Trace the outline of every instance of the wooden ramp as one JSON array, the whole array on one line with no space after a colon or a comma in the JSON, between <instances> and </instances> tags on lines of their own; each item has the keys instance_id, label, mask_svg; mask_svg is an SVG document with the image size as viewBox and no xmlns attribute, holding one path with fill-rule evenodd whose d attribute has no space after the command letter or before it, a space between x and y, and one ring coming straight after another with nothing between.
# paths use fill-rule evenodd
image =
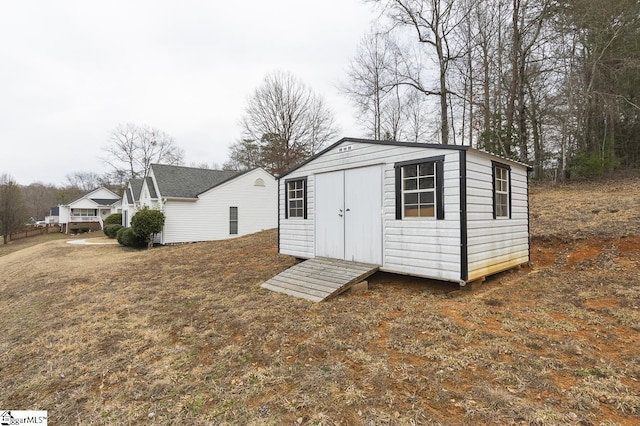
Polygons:
<instances>
[{"instance_id":1,"label":"wooden ramp","mask_svg":"<svg viewBox=\"0 0 640 426\"><path fill-rule=\"evenodd\" d=\"M380 266L318 257L295 265L270 279L260 286L263 288L317 302L322 301L346 291L353 285L363 280L377 271Z\"/></svg>"}]
</instances>

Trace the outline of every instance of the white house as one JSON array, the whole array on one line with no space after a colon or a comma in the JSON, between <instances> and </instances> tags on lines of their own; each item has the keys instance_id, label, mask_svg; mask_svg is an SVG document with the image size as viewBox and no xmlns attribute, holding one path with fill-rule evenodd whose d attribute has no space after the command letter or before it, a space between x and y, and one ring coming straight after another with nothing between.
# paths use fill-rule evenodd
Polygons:
<instances>
[{"instance_id":1,"label":"white house","mask_svg":"<svg viewBox=\"0 0 640 426\"><path fill-rule=\"evenodd\" d=\"M378 141L344 138L280 177L279 182L279 253L307 259L323 257L356 261L380 266L380 270L456 282L462 284L529 262L528 201L528 166L469 147L415 143Z\"/></svg>"},{"instance_id":2,"label":"white house","mask_svg":"<svg viewBox=\"0 0 640 426\"><path fill-rule=\"evenodd\" d=\"M57 207L51 207L49 213L49 215L45 216L45 220L44 221L46 225L55 225L59 223L59 207L55 206Z\"/></svg>"},{"instance_id":3,"label":"white house","mask_svg":"<svg viewBox=\"0 0 640 426\"><path fill-rule=\"evenodd\" d=\"M162 233L157 236L157 242L163 244L216 240L231 238L277 227L277 182L274 176L260 168L245 172L212 170L159 164L153 164L147 177L142 181L137 203L133 192L137 183L131 184L125 192L128 215L126 225L130 224L132 213L144 207L160 209L165 215L165 223Z\"/></svg>"},{"instance_id":4,"label":"white house","mask_svg":"<svg viewBox=\"0 0 640 426\"><path fill-rule=\"evenodd\" d=\"M140 207L139 199L144 179L140 178L133 178L135 179L130 179L125 188L122 199L122 225L126 227L130 226L131 218L137 212Z\"/></svg>"},{"instance_id":5,"label":"white house","mask_svg":"<svg viewBox=\"0 0 640 426\"><path fill-rule=\"evenodd\" d=\"M58 205L58 211L59 215L58 220L61 227L61 232L69 233L75 230L87 229L92 230L99 230L103 229L103 220L112 213L117 213L121 211L121 200L119 196L113 192L103 187L99 187L68 203Z\"/></svg>"}]
</instances>

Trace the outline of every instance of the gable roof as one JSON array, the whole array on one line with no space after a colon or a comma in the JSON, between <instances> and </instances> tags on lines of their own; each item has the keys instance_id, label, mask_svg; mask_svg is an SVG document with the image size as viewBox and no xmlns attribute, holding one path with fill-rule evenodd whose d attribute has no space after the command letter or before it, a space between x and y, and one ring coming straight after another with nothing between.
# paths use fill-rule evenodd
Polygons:
<instances>
[{"instance_id":1,"label":"gable roof","mask_svg":"<svg viewBox=\"0 0 640 426\"><path fill-rule=\"evenodd\" d=\"M129 182L131 191L127 192L128 197L128 201L132 202L136 201L140 200L139 199L143 184L143 179L141 178L132 178Z\"/></svg>"},{"instance_id":2,"label":"gable roof","mask_svg":"<svg viewBox=\"0 0 640 426\"><path fill-rule=\"evenodd\" d=\"M153 199L157 199L158 197L155 184L154 183L152 178L148 176L144 178L145 183L146 182L149 193L150 198Z\"/></svg>"},{"instance_id":3,"label":"gable roof","mask_svg":"<svg viewBox=\"0 0 640 426\"><path fill-rule=\"evenodd\" d=\"M104 205L112 205L115 201L119 201L120 199L117 194L110 190L104 187L99 187L92 190L73 200L65 204L60 204L64 206L69 206L74 203L78 201L86 198L96 202L96 200L111 200L111 202ZM90 195L99 191L103 190L113 195L113 199L94 199L90 198Z\"/></svg>"},{"instance_id":4,"label":"gable roof","mask_svg":"<svg viewBox=\"0 0 640 426\"><path fill-rule=\"evenodd\" d=\"M168 165L156 164L152 164L151 166L158 187L158 191L162 197L189 198L197 198L198 195L226 181L234 178L243 173L235 171L224 171ZM150 196L154 197L152 190L153 184L149 183Z\"/></svg>"},{"instance_id":5,"label":"gable roof","mask_svg":"<svg viewBox=\"0 0 640 426\"><path fill-rule=\"evenodd\" d=\"M100 206L110 206L114 204L119 201L121 200L119 199L107 199L91 198L91 200L98 204Z\"/></svg>"},{"instance_id":6,"label":"gable roof","mask_svg":"<svg viewBox=\"0 0 640 426\"><path fill-rule=\"evenodd\" d=\"M350 142L368 144L387 145L407 147L415 147L447 150L460 151L470 151L481 152L525 167L530 170L532 167L527 164L488 152L464 145L449 145L413 142L392 141L380 140L375 140L356 138L344 137L321 151L310 157L278 176L278 178L282 178L312 161L341 144L345 142Z\"/></svg>"}]
</instances>

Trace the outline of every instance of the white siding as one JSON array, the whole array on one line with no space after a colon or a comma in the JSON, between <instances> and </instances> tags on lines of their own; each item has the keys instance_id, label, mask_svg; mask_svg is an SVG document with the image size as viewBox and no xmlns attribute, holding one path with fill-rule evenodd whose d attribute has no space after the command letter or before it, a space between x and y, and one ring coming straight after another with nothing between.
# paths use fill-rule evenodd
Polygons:
<instances>
[{"instance_id":1,"label":"white siding","mask_svg":"<svg viewBox=\"0 0 640 426\"><path fill-rule=\"evenodd\" d=\"M526 168L476 151L469 151L467 157L467 212L469 281L501 271L529 261L528 214L528 194ZM512 211L511 218L493 218L492 160L511 165L511 189Z\"/></svg>"},{"instance_id":2,"label":"white siding","mask_svg":"<svg viewBox=\"0 0 640 426\"><path fill-rule=\"evenodd\" d=\"M307 176L307 219L297 218L293 218L285 219L285 179L280 180L279 191L279 212L280 216L279 227L279 235L280 253L302 258L315 258L314 214L315 209L314 176L308 176L299 169L296 172L286 176L286 179L292 179Z\"/></svg>"},{"instance_id":3,"label":"white siding","mask_svg":"<svg viewBox=\"0 0 640 426\"><path fill-rule=\"evenodd\" d=\"M280 253L303 258L315 258L314 223L314 175L318 173L382 164L383 170L383 270L455 281L460 279L460 238L459 151L419 147L359 143L350 141L346 141L281 179L280 184ZM395 220L395 184L394 163L403 161L433 157L445 155L444 174L445 219ZM307 195L308 215L306 221L298 218L285 219L285 180L307 176ZM352 149L339 151L347 147Z\"/></svg>"},{"instance_id":4,"label":"white siding","mask_svg":"<svg viewBox=\"0 0 640 426\"><path fill-rule=\"evenodd\" d=\"M277 204L276 199L277 183L274 177L261 169L256 169L201 194L197 200L189 201L179 201L171 199L164 201L165 224L162 235L162 244L186 242L217 240L232 238L277 227ZM229 216L230 207L238 207L238 234L230 234ZM256 179L262 179L264 186L255 185Z\"/></svg>"},{"instance_id":5,"label":"white siding","mask_svg":"<svg viewBox=\"0 0 640 426\"><path fill-rule=\"evenodd\" d=\"M431 150L426 156L423 148L419 155L413 154L413 158L437 156L446 153L444 164L444 199L445 217L443 221L433 218L396 220L395 177L393 162L385 166L384 213L384 236L385 256L383 268L389 271L458 282L461 276L460 265L460 202L459 179L459 151ZM395 160L395 162L411 159L404 156Z\"/></svg>"}]
</instances>

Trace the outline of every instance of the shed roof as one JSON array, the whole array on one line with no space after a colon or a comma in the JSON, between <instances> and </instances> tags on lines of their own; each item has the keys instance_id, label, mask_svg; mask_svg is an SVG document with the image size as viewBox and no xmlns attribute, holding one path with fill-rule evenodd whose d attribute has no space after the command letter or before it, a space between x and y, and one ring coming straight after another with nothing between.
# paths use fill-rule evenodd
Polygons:
<instances>
[{"instance_id":1,"label":"shed roof","mask_svg":"<svg viewBox=\"0 0 640 426\"><path fill-rule=\"evenodd\" d=\"M243 173L235 171L225 171L204 169L179 166L156 164L152 164L151 167L158 186L158 190L162 197L195 198L200 194L226 181L236 177ZM150 193L153 185L149 186Z\"/></svg>"},{"instance_id":2,"label":"shed roof","mask_svg":"<svg viewBox=\"0 0 640 426\"><path fill-rule=\"evenodd\" d=\"M302 162L296 165L278 177L281 178L289 174L312 161L341 144L347 142L384 145L400 146L405 147L418 147L436 149L460 151L466 151L468 150L485 153L508 161L517 164L519 164L529 169L531 168L529 165L501 156L481 150L476 149L469 146L461 145L449 145L425 143L395 141L377 140L354 138L345 137Z\"/></svg>"}]
</instances>

